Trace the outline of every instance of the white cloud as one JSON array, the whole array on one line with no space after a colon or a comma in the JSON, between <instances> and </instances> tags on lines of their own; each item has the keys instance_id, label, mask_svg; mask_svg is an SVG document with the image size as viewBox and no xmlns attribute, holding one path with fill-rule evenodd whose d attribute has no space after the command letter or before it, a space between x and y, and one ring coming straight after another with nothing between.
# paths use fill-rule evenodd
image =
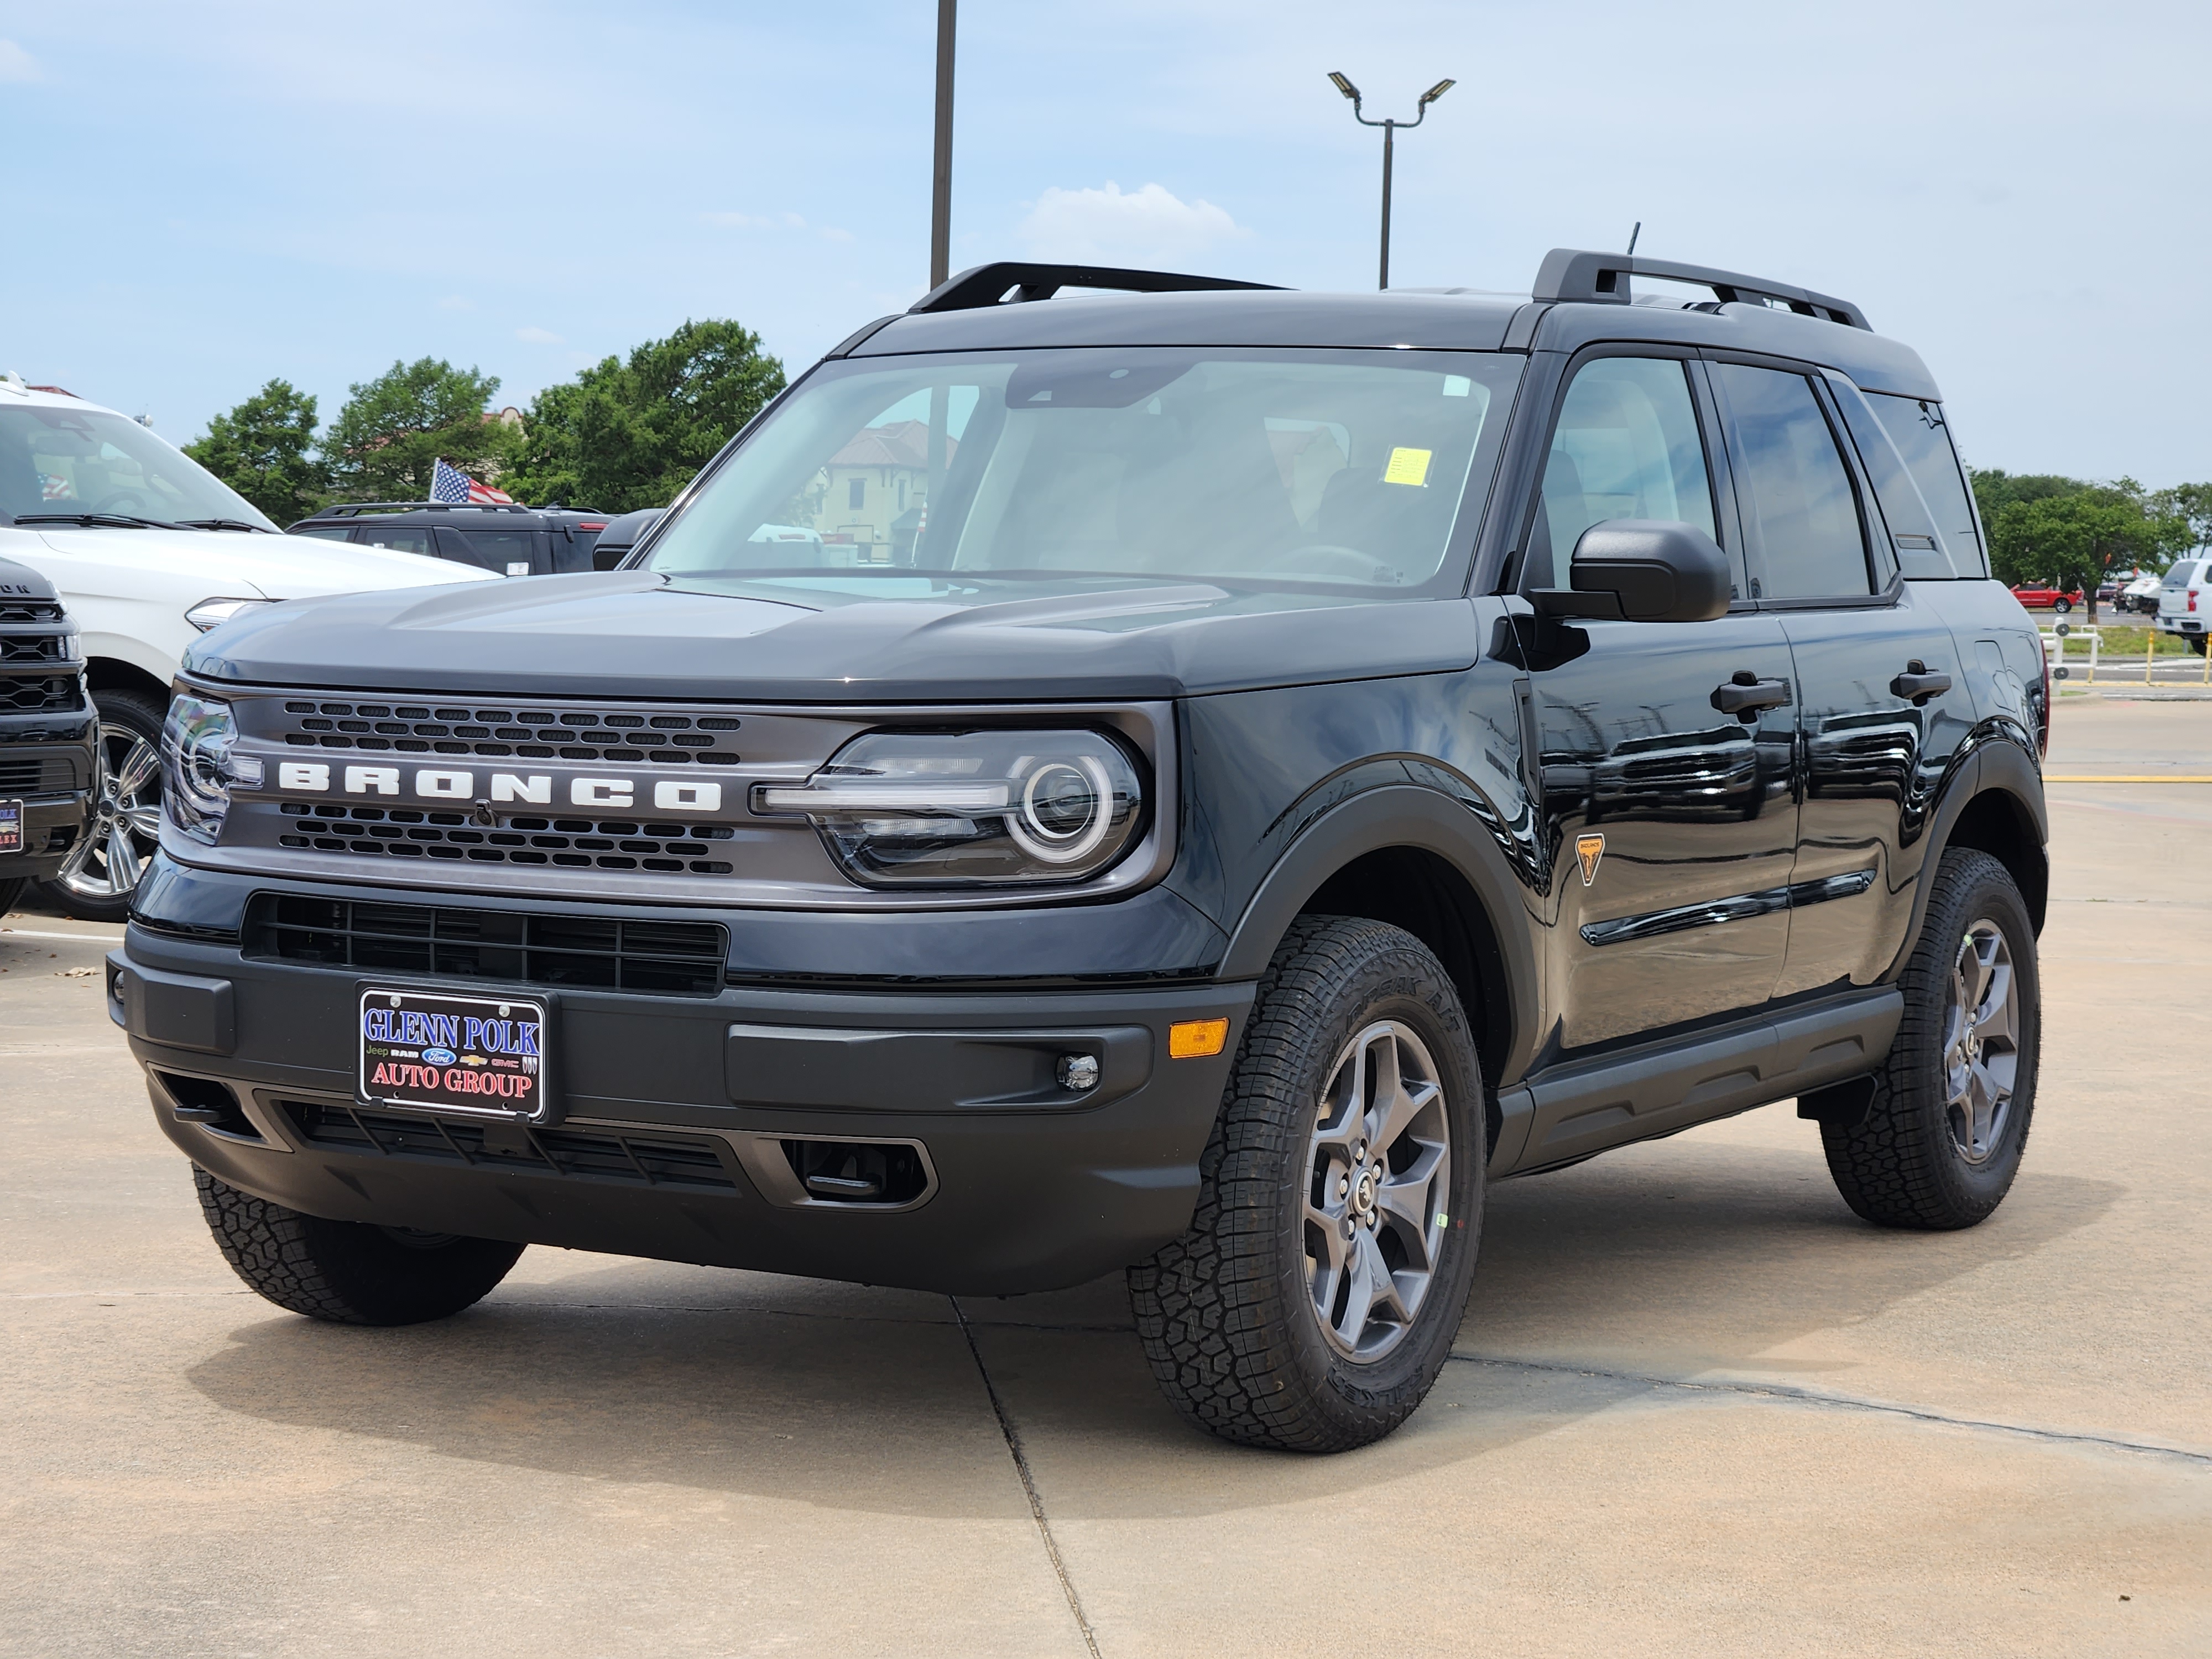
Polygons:
<instances>
[{"instance_id":1,"label":"white cloud","mask_svg":"<svg viewBox=\"0 0 2212 1659\"><path fill-rule=\"evenodd\" d=\"M549 331L535 326L527 326L515 330L515 338L525 343L541 344L563 344L566 341L562 337Z\"/></svg>"},{"instance_id":2,"label":"white cloud","mask_svg":"<svg viewBox=\"0 0 2212 1659\"><path fill-rule=\"evenodd\" d=\"M1185 202L1156 182L1126 194L1110 179L1101 188L1048 187L1030 207L1017 231L1034 257L1095 263L1149 262L1184 259L1221 242L1250 234L1224 210L1200 198Z\"/></svg>"},{"instance_id":3,"label":"white cloud","mask_svg":"<svg viewBox=\"0 0 2212 1659\"><path fill-rule=\"evenodd\" d=\"M0 82L27 82L40 79L40 67L30 53L15 41L0 37Z\"/></svg>"}]
</instances>

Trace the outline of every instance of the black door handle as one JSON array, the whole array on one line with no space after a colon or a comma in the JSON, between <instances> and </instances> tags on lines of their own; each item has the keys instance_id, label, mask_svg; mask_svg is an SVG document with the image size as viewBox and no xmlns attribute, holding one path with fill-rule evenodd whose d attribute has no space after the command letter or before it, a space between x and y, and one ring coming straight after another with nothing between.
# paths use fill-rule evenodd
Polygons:
<instances>
[{"instance_id":1,"label":"black door handle","mask_svg":"<svg viewBox=\"0 0 2212 1659\"><path fill-rule=\"evenodd\" d=\"M1761 679L1748 671L1737 671L1729 682L1717 688L1711 697L1711 706L1722 713L1755 719L1757 710L1788 704L1791 699L1790 683L1786 679Z\"/></svg>"},{"instance_id":2,"label":"black door handle","mask_svg":"<svg viewBox=\"0 0 2212 1659\"><path fill-rule=\"evenodd\" d=\"M1948 691L1953 686L1952 676L1939 671L1929 671L1923 660L1916 659L1909 661L1906 672L1897 676L1891 683L1890 689L1893 695L1909 701L1916 707L1923 706L1932 698Z\"/></svg>"}]
</instances>

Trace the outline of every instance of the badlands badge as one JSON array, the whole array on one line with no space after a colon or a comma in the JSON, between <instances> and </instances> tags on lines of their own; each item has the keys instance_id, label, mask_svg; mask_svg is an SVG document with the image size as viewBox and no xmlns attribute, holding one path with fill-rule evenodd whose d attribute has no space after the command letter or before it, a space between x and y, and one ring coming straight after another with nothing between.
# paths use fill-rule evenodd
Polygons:
<instances>
[{"instance_id":1,"label":"badlands badge","mask_svg":"<svg viewBox=\"0 0 2212 1659\"><path fill-rule=\"evenodd\" d=\"M1604 853L1606 837L1601 833L1592 833L1577 836L1576 848L1583 884L1587 888L1593 884Z\"/></svg>"}]
</instances>

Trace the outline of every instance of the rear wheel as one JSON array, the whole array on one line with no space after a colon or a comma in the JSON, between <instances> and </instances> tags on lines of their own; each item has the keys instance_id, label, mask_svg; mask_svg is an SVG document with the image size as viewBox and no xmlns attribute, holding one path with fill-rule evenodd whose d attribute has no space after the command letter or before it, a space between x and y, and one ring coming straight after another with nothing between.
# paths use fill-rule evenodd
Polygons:
<instances>
[{"instance_id":1,"label":"rear wheel","mask_svg":"<svg viewBox=\"0 0 2212 1659\"><path fill-rule=\"evenodd\" d=\"M2201 656L2207 655L2208 643L2212 643L2212 636L2198 634L2186 636L2190 650L2195 654Z\"/></svg>"},{"instance_id":2,"label":"rear wheel","mask_svg":"<svg viewBox=\"0 0 2212 1659\"><path fill-rule=\"evenodd\" d=\"M58 874L40 883L43 890L74 918L112 922L126 920L136 886L158 845L161 797L160 738L167 710L156 697L126 689L106 689L92 694L98 715L98 750L92 820L84 836L70 850Z\"/></svg>"},{"instance_id":3,"label":"rear wheel","mask_svg":"<svg viewBox=\"0 0 2212 1659\"><path fill-rule=\"evenodd\" d=\"M28 883L23 877L0 880L0 915L15 910Z\"/></svg>"},{"instance_id":4,"label":"rear wheel","mask_svg":"<svg viewBox=\"0 0 2212 1659\"><path fill-rule=\"evenodd\" d=\"M2054 600L2052 608L2057 614L2063 615L2069 614L2074 609L2073 601L2069 598L2062 596Z\"/></svg>"},{"instance_id":5,"label":"rear wheel","mask_svg":"<svg viewBox=\"0 0 2212 1659\"><path fill-rule=\"evenodd\" d=\"M520 1244L310 1217L234 1188L195 1165L194 1173L201 1207L219 1249L240 1279L264 1298L291 1311L328 1322L370 1326L406 1325L446 1317L475 1304L501 1283L523 1250Z\"/></svg>"},{"instance_id":6,"label":"rear wheel","mask_svg":"<svg viewBox=\"0 0 2212 1659\"><path fill-rule=\"evenodd\" d=\"M1481 1079L1464 1013L1451 982L1427 947L1401 930L1364 919L1307 917L1292 927L1264 977L1221 1112L1200 1163L1201 1192L1189 1231L1128 1274L1139 1333L1157 1378L1172 1403L1196 1425L1229 1440L1281 1449L1336 1452L1383 1437L1418 1408L1448 1357L1467 1299L1480 1234L1486 1147Z\"/></svg>"},{"instance_id":7,"label":"rear wheel","mask_svg":"<svg viewBox=\"0 0 2212 1659\"><path fill-rule=\"evenodd\" d=\"M1862 1119L1823 1119L1823 1148L1839 1192L1856 1213L1880 1225L1922 1230L1954 1230L1977 1224L1998 1207L2017 1174L2032 1119L2039 1059L2039 988L2033 923L2008 871L1986 853L1954 848L1943 854L1922 933L1899 983L1906 1003L1899 1031Z\"/></svg>"}]
</instances>

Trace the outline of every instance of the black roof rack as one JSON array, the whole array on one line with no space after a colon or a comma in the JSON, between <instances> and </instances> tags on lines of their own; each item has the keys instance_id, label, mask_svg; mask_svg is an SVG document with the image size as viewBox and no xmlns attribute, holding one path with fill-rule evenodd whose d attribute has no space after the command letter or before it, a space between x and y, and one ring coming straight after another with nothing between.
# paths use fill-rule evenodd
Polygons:
<instances>
[{"instance_id":1,"label":"black roof rack","mask_svg":"<svg viewBox=\"0 0 2212 1659\"><path fill-rule=\"evenodd\" d=\"M1534 301L1630 303L1630 276L1641 275L1708 287L1723 303L1747 299L1779 301L1793 312L1872 331L1863 311L1850 301L1788 284L1716 269L1643 257L1556 248L1546 255L1531 295Z\"/></svg>"},{"instance_id":2,"label":"black roof rack","mask_svg":"<svg viewBox=\"0 0 2212 1659\"><path fill-rule=\"evenodd\" d=\"M552 509L532 507L519 503L459 503L432 501L352 501L332 503L307 516L315 519L356 516L367 513L434 509L525 513L550 510L582 510L564 508Z\"/></svg>"},{"instance_id":3,"label":"black roof rack","mask_svg":"<svg viewBox=\"0 0 2212 1659\"><path fill-rule=\"evenodd\" d=\"M1139 293L1267 289L1279 291L1275 285L1224 278L1131 269L1021 262L997 262L974 267L954 275L910 307L910 313L921 313L987 307L1006 301L1011 290L1016 302L1050 299L1063 286Z\"/></svg>"}]
</instances>

